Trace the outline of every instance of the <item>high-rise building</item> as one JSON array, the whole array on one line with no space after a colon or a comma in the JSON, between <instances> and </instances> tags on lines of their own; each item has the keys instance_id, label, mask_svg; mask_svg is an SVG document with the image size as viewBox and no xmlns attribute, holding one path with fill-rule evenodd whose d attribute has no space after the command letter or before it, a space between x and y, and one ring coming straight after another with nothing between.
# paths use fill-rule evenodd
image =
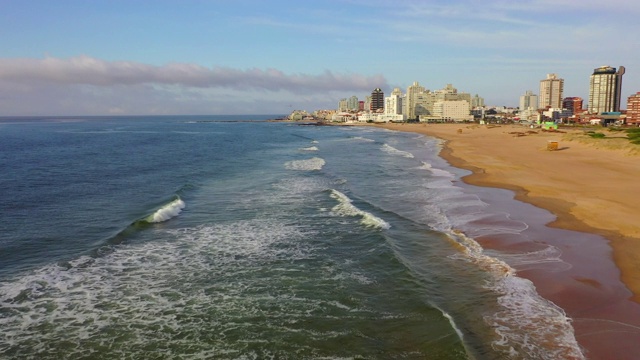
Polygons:
<instances>
[{"instance_id":1,"label":"high-rise building","mask_svg":"<svg viewBox=\"0 0 640 360\"><path fill-rule=\"evenodd\" d=\"M385 99L385 109L384 113L387 115L398 115L402 114L403 107L402 102L402 91L398 88L394 88L390 96Z\"/></svg>"},{"instance_id":2,"label":"high-rise building","mask_svg":"<svg viewBox=\"0 0 640 360\"><path fill-rule=\"evenodd\" d=\"M544 109L545 108L560 108L562 103L564 79L558 78L556 74L547 74L546 79L540 81L539 103L538 108Z\"/></svg>"},{"instance_id":3,"label":"high-rise building","mask_svg":"<svg viewBox=\"0 0 640 360\"><path fill-rule=\"evenodd\" d=\"M375 112L376 111L380 109L384 109L384 95L383 91L379 88L375 88L371 94L371 106L370 110Z\"/></svg>"},{"instance_id":4,"label":"high-rise building","mask_svg":"<svg viewBox=\"0 0 640 360\"><path fill-rule=\"evenodd\" d=\"M415 82L407 88L406 97L406 107L405 105L406 111L407 119L417 119L420 114L416 114L416 108L419 104L419 99L425 92L425 88L418 83L419 82Z\"/></svg>"},{"instance_id":5,"label":"high-rise building","mask_svg":"<svg viewBox=\"0 0 640 360\"><path fill-rule=\"evenodd\" d=\"M530 109L537 109L538 103L538 96L532 93L534 92L530 91L531 90L525 92L525 94L520 96L519 109L521 111L527 110Z\"/></svg>"},{"instance_id":6,"label":"high-rise building","mask_svg":"<svg viewBox=\"0 0 640 360\"><path fill-rule=\"evenodd\" d=\"M485 99L476 94L475 95L472 99L471 97L471 108L482 107L486 106L485 105L484 100Z\"/></svg>"},{"instance_id":7,"label":"high-rise building","mask_svg":"<svg viewBox=\"0 0 640 360\"><path fill-rule=\"evenodd\" d=\"M358 99L355 95L348 98L347 102L347 106L348 110L353 111L357 111L358 109L359 103Z\"/></svg>"},{"instance_id":8,"label":"high-rise building","mask_svg":"<svg viewBox=\"0 0 640 360\"><path fill-rule=\"evenodd\" d=\"M620 111L620 105L622 81L622 77L625 72L624 66L620 66L616 73L616 68L609 66L602 66L595 69L590 78L588 109L589 114L590 113L616 112Z\"/></svg>"},{"instance_id":9,"label":"high-rise building","mask_svg":"<svg viewBox=\"0 0 640 360\"><path fill-rule=\"evenodd\" d=\"M570 111L571 115L575 115L579 114L583 112L582 107L583 109L583 99L580 97L567 97L563 99L562 108Z\"/></svg>"},{"instance_id":10,"label":"high-rise building","mask_svg":"<svg viewBox=\"0 0 640 360\"><path fill-rule=\"evenodd\" d=\"M338 111L343 112L348 110L348 102L346 98L342 98L344 99L340 99L338 106Z\"/></svg>"},{"instance_id":11,"label":"high-rise building","mask_svg":"<svg viewBox=\"0 0 640 360\"><path fill-rule=\"evenodd\" d=\"M627 104L627 114L626 120L627 124L633 125L640 124L640 92L635 94L628 97Z\"/></svg>"}]
</instances>

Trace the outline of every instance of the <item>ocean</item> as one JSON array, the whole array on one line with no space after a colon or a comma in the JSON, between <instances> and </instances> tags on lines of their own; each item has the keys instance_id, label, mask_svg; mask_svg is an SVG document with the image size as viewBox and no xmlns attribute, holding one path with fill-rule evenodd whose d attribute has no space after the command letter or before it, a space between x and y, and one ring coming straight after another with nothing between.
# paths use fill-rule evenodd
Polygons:
<instances>
[{"instance_id":1,"label":"ocean","mask_svg":"<svg viewBox=\"0 0 640 360\"><path fill-rule=\"evenodd\" d=\"M517 270L542 264L562 267L557 250L551 245L525 255L484 250L475 239L481 235L521 235L529 226L478 195L471 186L461 186L460 178L469 172L452 167L438 155L442 143L435 138L368 127L340 126L309 126L264 120L275 116L158 116L152 117L40 117L0 120L0 358L15 359L536 359L583 358L570 321L562 309L538 295L531 281L517 276Z\"/></svg>"}]
</instances>

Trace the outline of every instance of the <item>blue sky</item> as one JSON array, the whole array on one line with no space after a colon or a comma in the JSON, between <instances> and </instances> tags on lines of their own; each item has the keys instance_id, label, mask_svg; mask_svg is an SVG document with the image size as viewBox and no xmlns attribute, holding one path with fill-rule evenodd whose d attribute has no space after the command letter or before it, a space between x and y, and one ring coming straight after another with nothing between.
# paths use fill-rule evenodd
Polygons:
<instances>
[{"instance_id":1,"label":"blue sky","mask_svg":"<svg viewBox=\"0 0 640 360\"><path fill-rule=\"evenodd\" d=\"M627 67L623 82L623 105L627 96L640 91L640 40L637 36L640 2L625 0L486 0L414 1L402 0L320 0L316 1L216 0L77 0L0 0L0 115L221 114L285 114L294 109L336 108L339 99L355 95L362 99L378 86L388 94L395 86L404 90L415 81L434 91L450 83L460 90L484 97L488 105L517 106L520 95L529 89L538 92L539 81L553 72L565 80L564 96L580 96L587 100L589 78L594 68L604 65Z\"/></svg>"}]
</instances>

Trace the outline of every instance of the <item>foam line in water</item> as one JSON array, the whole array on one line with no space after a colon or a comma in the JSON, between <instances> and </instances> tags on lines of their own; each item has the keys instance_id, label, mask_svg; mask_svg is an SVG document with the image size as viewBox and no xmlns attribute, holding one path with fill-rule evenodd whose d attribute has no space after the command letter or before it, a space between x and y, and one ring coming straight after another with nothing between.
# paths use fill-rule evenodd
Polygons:
<instances>
[{"instance_id":1,"label":"foam line in water","mask_svg":"<svg viewBox=\"0 0 640 360\"><path fill-rule=\"evenodd\" d=\"M382 147L381 150L391 155L401 156L403 157L410 158L414 158L414 155L410 153L405 151L399 150L385 143Z\"/></svg>"},{"instance_id":2,"label":"foam line in water","mask_svg":"<svg viewBox=\"0 0 640 360\"><path fill-rule=\"evenodd\" d=\"M289 170L311 171L314 170L321 170L325 164L325 160L321 158L317 157L312 157L314 158L303 160L298 160L290 161L285 163L285 168Z\"/></svg>"},{"instance_id":3,"label":"foam line in water","mask_svg":"<svg viewBox=\"0 0 640 360\"><path fill-rule=\"evenodd\" d=\"M440 169L436 168L433 168L431 164L426 162L422 162L422 165L418 168L420 169L429 170L432 174L432 175L440 177L453 178L454 176L452 173L445 170Z\"/></svg>"},{"instance_id":4,"label":"foam line in water","mask_svg":"<svg viewBox=\"0 0 640 360\"><path fill-rule=\"evenodd\" d=\"M305 151L317 151L319 150L318 147L314 146L310 146L312 147L301 148L298 150Z\"/></svg>"},{"instance_id":5,"label":"foam line in water","mask_svg":"<svg viewBox=\"0 0 640 360\"><path fill-rule=\"evenodd\" d=\"M383 229L389 229L390 225L385 221L368 212L361 210L352 204L352 200L342 193L332 188L330 196L335 199L338 200L339 204L332 208L332 211L337 214L344 216L362 217L361 223L366 226Z\"/></svg>"},{"instance_id":6,"label":"foam line in water","mask_svg":"<svg viewBox=\"0 0 640 360\"><path fill-rule=\"evenodd\" d=\"M363 137L357 136L353 137L352 138L352 139L361 141L366 142L375 142L375 140Z\"/></svg>"},{"instance_id":7,"label":"foam line in water","mask_svg":"<svg viewBox=\"0 0 640 360\"><path fill-rule=\"evenodd\" d=\"M459 246L460 253L451 256L452 259L460 259L470 263L492 276L492 281L488 281L484 287L496 294L499 310L484 316L484 321L493 328L496 334L496 339L492 343L492 347L499 352L510 354L510 358L585 359L577 342L571 322L562 309L550 301L541 297L531 281L516 276L516 270L500 259L486 255L482 247L473 239L458 231L451 231L446 235ZM530 330L523 332L523 328Z\"/></svg>"},{"instance_id":8,"label":"foam line in water","mask_svg":"<svg viewBox=\"0 0 640 360\"><path fill-rule=\"evenodd\" d=\"M163 206L159 209L153 214L147 217L145 220L150 223L157 223L166 221L170 219L179 215L186 205L179 197L173 201Z\"/></svg>"}]
</instances>

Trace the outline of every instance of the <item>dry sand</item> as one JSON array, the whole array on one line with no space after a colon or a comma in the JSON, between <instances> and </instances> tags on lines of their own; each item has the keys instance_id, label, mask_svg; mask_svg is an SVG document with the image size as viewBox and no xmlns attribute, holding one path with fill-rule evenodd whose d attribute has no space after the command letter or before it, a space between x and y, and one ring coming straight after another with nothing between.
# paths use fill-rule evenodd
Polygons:
<instances>
[{"instance_id":1,"label":"dry sand","mask_svg":"<svg viewBox=\"0 0 640 360\"><path fill-rule=\"evenodd\" d=\"M573 265L572 270L552 275L538 271L518 273L533 281L541 294L565 309L573 319L577 339L586 350L588 358L602 358L633 359L640 351L640 240L640 192L634 188L640 180L640 146L632 145L625 139L593 139L585 135L583 130L560 130L564 132L548 132L516 125L491 126L462 124L383 124L374 126L394 130L422 133L446 140L441 155L454 166L473 171L463 179L467 184L513 190L517 199L552 212L558 218L547 226L582 232L559 240L563 253L563 258ZM486 247L502 248L511 246L507 243L488 239L481 243ZM558 150L548 151L549 141L558 141ZM611 136L616 136L605 129L599 131ZM546 236L543 229L538 235Z\"/></svg>"}]
</instances>

